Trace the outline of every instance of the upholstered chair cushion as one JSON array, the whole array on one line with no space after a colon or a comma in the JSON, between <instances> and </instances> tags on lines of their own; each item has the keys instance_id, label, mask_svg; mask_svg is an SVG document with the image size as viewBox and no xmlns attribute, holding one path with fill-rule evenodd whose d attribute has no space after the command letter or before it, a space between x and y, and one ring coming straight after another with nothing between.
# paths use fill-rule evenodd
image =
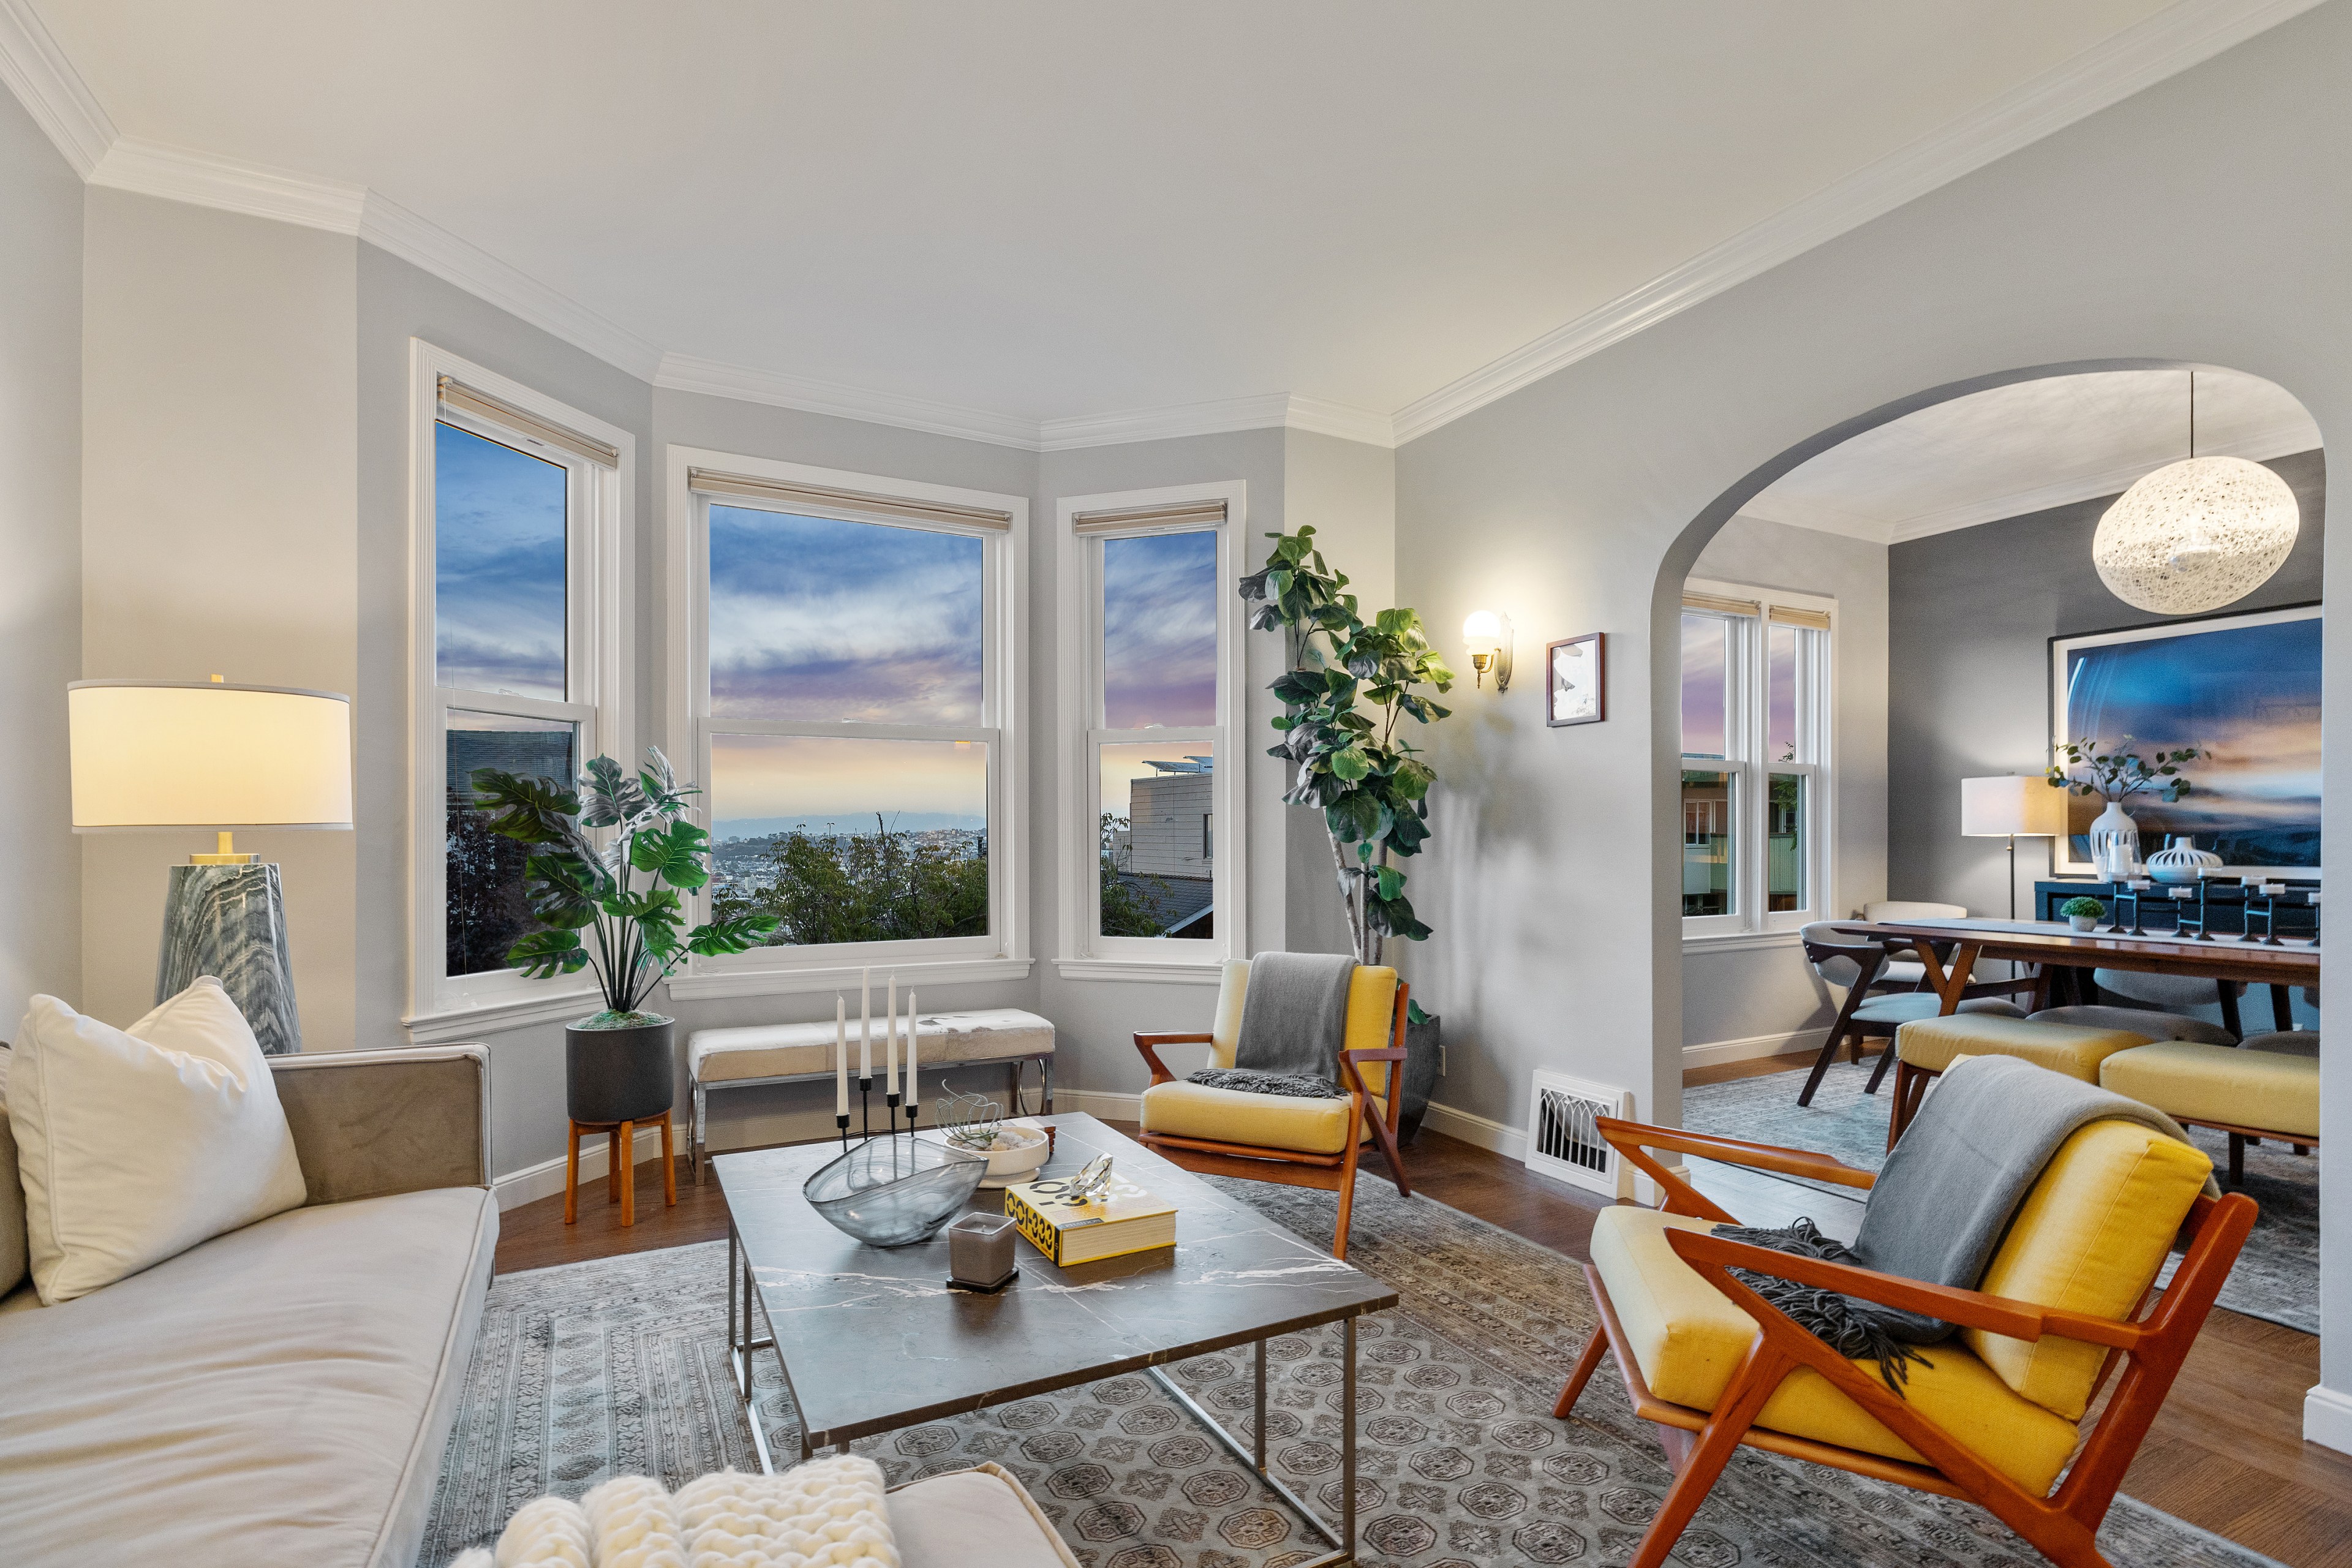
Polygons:
<instances>
[{"instance_id":1,"label":"upholstered chair cushion","mask_svg":"<svg viewBox=\"0 0 2352 1568\"><path fill-rule=\"evenodd\" d=\"M2148 1044L2148 1037L2117 1030L2086 1028L2033 1021L2022 1017L1964 1014L1904 1023L1895 1034L1899 1059L1913 1067L1941 1073L1957 1055L1995 1055L2019 1058L2086 1082L2099 1082L2099 1063L2117 1052Z\"/></svg>"},{"instance_id":2,"label":"upholstered chair cushion","mask_svg":"<svg viewBox=\"0 0 2352 1568\"><path fill-rule=\"evenodd\" d=\"M2315 1058L2319 1055L2319 1036L2316 1031L2290 1030L2263 1033L2247 1037L2241 1044L2241 1049Z\"/></svg>"},{"instance_id":3,"label":"upholstered chair cushion","mask_svg":"<svg viewBox=\"0 0 2352 1568\"><path fill-rule=\"evenodd\" d=\"M1711 1223L1633 1206L1611 1206L1596 1215L1590 1252L1644 1379L1657 1397L1698 1410L1713 1409L1758 1335L1755 1321L1675 1254L1665 1236L1669 1226L1709 1231ZM2078 1435L2076 1426L2013 1391L1957 1338L1926 1349L1927 1364L1911 1365L1905 1393L1912 1406L2030 1492L2044 1493L2072 1455ZM1773 1430L1906 1462L1923 1462L1917 1453L1813 1370L1801 1367L1783 1381L1763 1407L1757 1424ZM1873 1379L1879 1374L1874 1362L1856 1363Z\"/></svg>"},{"instance_id":4,"label":"upholstered chair cushion","mask_svg":"<svg viewBox=\"0 0 2352 1568\"><path fill-rule=\"evenodd\" d=\"M2131 1314L2151 1284L2211 1170L2211 1160L2194 1147L2136 1122L2103 1120L2078 1130L2053 1156L2016 1216L1979 1288L1990 1294L2120 1321ZM2032 1342L1966 1328L1961 1338L2011 1388L2061 1417L2078 1422L2084 1413L2106 1351L2103 1346L2051 1337Z\"/></svg>"},{"instance_id":5,"label":"upholstered chair cushion","mask_svg":"<svg viewBox=\"0 0 2352 1568\"><path fill-rule=\"evenodd\" d=\"M1853 1017L1863 1022L1902 1024L1937 1017L1941 1008L1941 998L1932 993L1895 993L1870 997L1856 1008ZM1959 1005L1959 1015L2022 1019L2026 1014L2017 1005L1997 997L1965 998Z\"/></svg>"},{"instance_id":6,"label":"upholstered chair cushion","mask_svg":"<svg viewBox=\"0 0 2352 1568\"><path fill-rule=\"evenodd\" d=\"M1867 903L1864 906L1864 919L1873 921L1899 921L1938 919L1965 919L1968 913L1964 906L1937 902L1908 900L1888 900Z\"/></svg>"},{"instance_id":7,"label":"upholstered chair cushion","mask_svg":"<svg viewBox=\"0 0 2352 1568\"><path fill-rule=\"evenodd\" d=\"M2202 1019L2170 1013L2103 1005L2071 1005L2045 1009L2029 1016L2034 1021L2106 1030L2120 1030L2156 1039L2182 1039L2225 1047L2238 1043L2226 1028Z\"/></svg>"},{"instance_id":8,"label":"upholstered chair cushion","mask_svg":"<svg viewBox=\"0 0 2352 1568\"><path fill-rule=\"evenodd\" d=\"M1338 1153L1346 1148L1347 1099L1314 1100L1210 1088L1180 1080L1150 1087L1144 1092L1139 1120L1145 1132L1316 1153ZM1391 966L1357 966L1350 980L1343 1049L1380 1048L1389 1045L1399 975ZM1212 1027L1211 1067L1234 1067L1249 973L1248 961L1227 961L1222 967L1219 996ZM1385 1116L1388 1063L1362 1064L1362 1075L1370 1091L1359 1141L1370 1140L1370 1119Z\"/></svg>"},{"instance_id":9,"label":"upholstered chair cushion","mask_svg":"<svg viewBox=\"0 0 2352 1568\"><path fill-rule=\"evenodd\" d=\"M2219 1005L2218 983L2210 979L2161 973L2099 969L2095 971L2095 981L2101 992L2161 1008L2208 1007Z\"/></svg>"},{"instance_id":10,"label":"upholstered chair cushion","mask_svg":"<svg viewBox=\"0 0 2352 1568\"><path fill-rule=\"evenodd\" d=\"M2099 1080L2105 1088L2182 1120L2214 1122L2315 1138L2319 1132L2319 1060L2315 1058L2271 1051L2209 1046L2184 1041L2166 1041L2112 1055L2102 1063Z\"/></svg>"}]
</instances>

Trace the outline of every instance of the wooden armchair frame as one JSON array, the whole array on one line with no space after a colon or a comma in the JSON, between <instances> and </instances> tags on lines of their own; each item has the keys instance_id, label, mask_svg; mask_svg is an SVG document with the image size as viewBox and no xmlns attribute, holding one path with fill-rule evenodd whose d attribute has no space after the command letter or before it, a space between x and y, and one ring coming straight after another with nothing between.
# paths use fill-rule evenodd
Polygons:
<instances>
[{"instance_id":1,"label":"wooden armchair frame","mask_svg":"<svg viewBox=\"0 0 2352 1568\"><path fill-rule=\"evenodd\" d=\"M1628 1568L1662 1568L1701 1501L1740 1444L1979 1504L2062 1568L2112 1568L2095 1546L2095 1532L2252 1226L2257 1205L2235 1194L2197 1199L2176 1243L2187 1255L2155 1310L2121 1321L1792 1256L1677 1228L1666 1233L1675 1253L1756 1321L1761 1332L1711 1413L1662 1401L1647 1387L1597 1270L1585 1270L1602 1327L1590 1339L1554 1409L1565 1418L1608 1350L1613 1352L1636 1415L1656 1425L1676 1479ZM2108 1347L2092 1398L2121 1367L2120 1383L2053 1492L2035 1497L1730 1275L1733 1268L1780 1277L2030 1342L2052 1335ZM1662 1187L1666 1213L1738 1223L1648 1153L1658 1149L1866 1189L1876 1178L1829 1156L1601 1118L1603 1138ZM1758 1428L1752 1423L1782 1379L1801 1366L1812 1368L1928 1461L1920 1466Z\"/></svg>"},{"instance_id":2,"label":"wooden armchair frame","mask_svg":"<svg viewBox=\"0 0 2352 1568\"><path fill-rule=\"evenodd\" d=\"M1350 1225L1354 1183L1360 1153L1367 1100L1373 1098L1361 1073L1366 1063L1388 1064L1382 1114L1371 1117L1370 1127L1400 1194L1412 1195L1397 1143L1409 984L1400 979L1395 993L1388 1047L1341 1050L1339 1068L1349 1098L1345 1146L1339 1153L1325 1154L1139 1131L1139 1141L1188 1171L1336 1192L1339 1195L1332 1256L1344 1261ZM1208 1032L1137 1033L1133 1041L1150 1071L1152 1086L1177 1080L1157 1054L1160 1046L1213 1043Z\"/></svg>"}]
</instances>

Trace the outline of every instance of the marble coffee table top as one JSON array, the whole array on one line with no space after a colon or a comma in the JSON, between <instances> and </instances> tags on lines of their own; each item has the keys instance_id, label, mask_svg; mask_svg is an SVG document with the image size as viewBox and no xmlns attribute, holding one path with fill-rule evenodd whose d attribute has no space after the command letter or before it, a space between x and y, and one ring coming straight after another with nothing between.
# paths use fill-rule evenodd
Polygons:
<instances>
[{"instance_id":1,"label":"marble coffee table top","mask_svg":"<svg viewBox=\"0 0 2352 1568\"><path fill-rule=\"evenodd\" d=\"M1112 1153L1121 1173L1177 1205L1177 1246L1063 1269L1023 1241L1016 1247L1020 1278L994 1296L954 1290L947 1285L949 1238L888 1250L863 1246L824 1222L801 1196L804 1180L840 1152L837 1142L721 1154L711 1162L728 1203L812 1449L1395 1306L1396 1292L1084 1113L1041 1118L1059 1130L1054 1158L1039 1175L1069 1175L1097 1153ZM980 1192L971 1207L1001 1213L1002 1193Z\"/></svg>"}]
</instances>

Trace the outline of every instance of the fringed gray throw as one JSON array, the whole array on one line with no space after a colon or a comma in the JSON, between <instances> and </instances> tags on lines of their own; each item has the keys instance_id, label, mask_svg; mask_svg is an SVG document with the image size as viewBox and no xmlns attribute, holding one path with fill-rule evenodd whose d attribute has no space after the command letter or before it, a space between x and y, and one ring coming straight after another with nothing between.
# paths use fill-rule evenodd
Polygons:
<instances>
[{"instance_id":1,"label":"fringed gray throw","mask_svg":"<svg viewBox=\"0 0 2352 1568\"><path fill-rule=\"evenodd\" d=\"M2187 1142L2179 1125L2152 1108L2018 1058L1982 1056L1959 1061L1944 1073L1889 1156L1866 1201L1863 1221L1851 1248L1822 1236L1809 1219L1781 1229L1718 1228L1717 1235L1791 1254L1823 1258L1927 1283L1977 1289L2019 1208L2061 1146L2081 1127L2100 1120L2131 1121ZM1874 1358L1889 1388L1900 1395L1908 1363L1927 1360L1909 1347L1947 1339L1957 1325L1743 1270L1739 1278L1794 1321L1846 1355Z\"/></svg>"},{"instance_id":2,"label":"fringed gray throw","mask_svg":"<svg viewBox=\"0 0 2352 1568\"><path fill-rule=\"evenodd\" d=\"M1188 1082L1223 1089L1301 1098L1339 1099L1348 1093L1328 1080L1309 1076L1265 1072L1244 1068L1203 1068L1188 1075Z\"/></svg>"}]
</instances>

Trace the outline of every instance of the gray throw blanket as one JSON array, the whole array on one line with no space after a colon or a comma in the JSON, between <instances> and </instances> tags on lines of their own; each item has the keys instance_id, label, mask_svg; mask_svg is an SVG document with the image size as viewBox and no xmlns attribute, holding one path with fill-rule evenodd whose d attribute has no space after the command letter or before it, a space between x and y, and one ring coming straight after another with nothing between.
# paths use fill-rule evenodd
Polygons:
<instances>
[{"instance_id":1,"label":"gray throw blanket","mask_svg":"<svg viewBox=\"0 0 2352 1568\"><path fill-rule=\"evenodd\" d=\"M1945 1073L1890 1155L1866 1201L1863 1222L1851 1248L1822 1235L1810 1219L1781 1228L1720 1226L1717 1236L1798 1256L1827 1259L1933 1284L1976 1289L2018 1211L2052 1157L2074 1131L2097 1120L2133 1121L2187 1142L2185 1132L2171 1119L2147 1106L2017 1058L1986 1056L1962 1061ZM1746 1269L1735 1277L1844 1356L1874 1358L1889 1388L1899 1394L1910 1361L1927 1362L1914 1347L1948 1338L1956 1324Z\"/></svg>"},{"instance_id":2,"label":"gray throw blanket","mask_svg":"<svg viewBox=\"0 0 2352 1568\"><path fill-rule=\"evenodd\" d=\"M1356 963L1348 955L1264 952L1252 959L1234 1068L1208 1068L1190 1075L1190 1081L1213 1087L1305 1097L1337 1098L1346 1092L1336 1086L1339 1053L1344 1046L1348 995Z\"/></svg>"}]
</instances>

